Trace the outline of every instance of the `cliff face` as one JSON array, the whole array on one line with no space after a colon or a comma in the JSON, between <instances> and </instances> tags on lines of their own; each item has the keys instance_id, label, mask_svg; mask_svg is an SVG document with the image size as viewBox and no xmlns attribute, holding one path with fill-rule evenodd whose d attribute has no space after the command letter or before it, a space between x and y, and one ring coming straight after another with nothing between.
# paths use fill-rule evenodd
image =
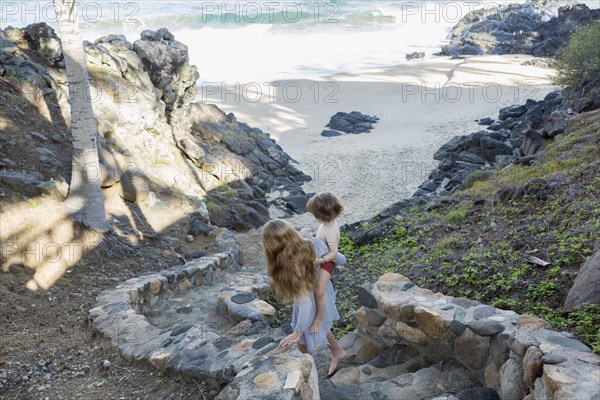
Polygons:
<instances>
[{"instance_id":1,"label":"cliff face","mask_svg":"<svg viewBox=\"0 0 600 400\"><path fill-rule=\"evenodd\" d=\"M97 39L94 43L84 42L91 83L92 100L101 142L100 158L103 187L109 187L120 181L123 174L135 175L142 184L131 189L144 192L138 198L146 198L152 192L167 190L177 194L207 199L213 223L242 230L259 226L267 220L271 205L280 208L283 214L302 208L307 199L300 185L311 178L292 166L293 160L264 132L237 121L233 114L227 115L216 106L195 102L198 70L189 63L187 46L175 40L169 30L161 29L156 32L146 31L132 45L123 35L110 35ZM8 28L0 32L0 84L3 88L1 107L3 116L0 154L3 182L20 190L36 193L43 181L69 181L70 162L68 90L59 38L52 28L41 22L22 29ZM288 197L268 201L265 196L275 187ZM123 179L122 184L126 187L132 179ZM58 192L64 196L64 184Z\"/></svg>"}]
</instances>

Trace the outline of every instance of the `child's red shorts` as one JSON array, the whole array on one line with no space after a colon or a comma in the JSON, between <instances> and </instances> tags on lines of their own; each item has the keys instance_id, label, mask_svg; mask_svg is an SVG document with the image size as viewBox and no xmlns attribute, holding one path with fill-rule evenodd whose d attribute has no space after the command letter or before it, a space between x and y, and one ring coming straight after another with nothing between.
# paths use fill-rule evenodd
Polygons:
<instances>
[{"instance_id":1,"label":"child's red shorts","mask_svg":"<svg viewBox=\"0 0 600 400\"><path fill-rule=\"evenodd\" d=\"M326 262L320 265L320 268L326 271L332 276L335 270L335 263L330 261L328 262Z\"/></svg>"}]
</instances>

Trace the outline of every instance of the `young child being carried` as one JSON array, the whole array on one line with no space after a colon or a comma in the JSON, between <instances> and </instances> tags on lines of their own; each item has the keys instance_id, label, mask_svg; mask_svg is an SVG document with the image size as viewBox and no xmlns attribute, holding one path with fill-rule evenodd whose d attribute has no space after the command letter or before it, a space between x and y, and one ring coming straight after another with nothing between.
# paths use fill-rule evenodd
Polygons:
<instances>
[{"instance_id":1,"label":"young child being carried","mask_svg":"<svg viewBox=\"0 0 600 400\"><path fill-rule=\"evenodd\" d=\"M277 297L284 302L293 302L291 326L294 332L282 339L280 343L281 348L298 344L300 351L312 353L316 347L322 344L328 344L332 354L328 376L334 375L338 365L347 355L345 351L339 344L331 332L331 328L335 320L339 319L339 314L335 305L335 292L330 282L326 285L323 318L320 331L315 334L309 333L309 328L316 314L315 287L319 276L325 272L314 263L315 258L324 256L328 251L326 244L317 238L303 239L291 224L283 220L273 220L266 223L262 229L262 235L267 267L267 274L274 284ZM334 258L335 262L342 261L339 256Z\"/></svg>"},{"instance_id":2,"label":"young child being carried","mask_svg":"<svg viewBox=\"0 0 600 400\"><path fill-rule=\"evenodd\" d=\"M307 230L302 231L303 236L311 235L325 242L328 246L329 252L322 257L316 258L315 265L319 265L321 270L318 279L315 291L317 310L315 318L310 328L310 334L318 333L323 319L323 314L325 299L325 291L328 283L335 270L336 265L339 266L345 264L346 260L338 250L340 239L340 231L337 219L343 208L336 196L329 192L322 192L313 196L307 203L307 210L321 223L314 234ZM332 261L338 254L342 257L342 261L336 264Z\"/></svg>"}]
</instances>

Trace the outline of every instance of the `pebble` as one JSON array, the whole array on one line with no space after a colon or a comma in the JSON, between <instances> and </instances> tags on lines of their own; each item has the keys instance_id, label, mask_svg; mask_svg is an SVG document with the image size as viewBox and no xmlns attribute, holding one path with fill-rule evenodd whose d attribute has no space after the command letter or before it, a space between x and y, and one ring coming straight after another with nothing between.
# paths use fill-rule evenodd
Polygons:
<instances>
[{"instance_id":1,"label":"pebble","mask_svg":"<svg viewBox=\"0 0 600 400\"><path fill-rule=\"evenodd\" d=\"M110 361L106 359L105 358L102 362L102 367L105 369L107 369L111 368L112 365Z\"/></svg>"},{"instance_id":2,"label":"pebble","mask_svg":"<svg viewBox=\"0 0 600 400\"><path fill-rule=\"evenodd\" d=\"M187 235L185 238L186 241L191 243L192 242L194 241L194 237L191 235Z\"/></svg>"}]
</instances>

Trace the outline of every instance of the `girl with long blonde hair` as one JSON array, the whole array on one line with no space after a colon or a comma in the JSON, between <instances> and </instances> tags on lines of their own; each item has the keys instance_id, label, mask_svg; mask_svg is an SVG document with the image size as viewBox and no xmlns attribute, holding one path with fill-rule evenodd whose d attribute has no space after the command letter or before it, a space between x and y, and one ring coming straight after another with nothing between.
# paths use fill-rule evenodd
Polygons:
<instances>
[{"instance_id":1,"label":"girl with long blonde hair","mask_svg":"<svg viewBox=\"0 0 600 400\"><path fill-rule=\"evenodd\" d=\"M281 220L271 220L262 227L262 236L267 265L267 273L274 284L277 297L284 302L293 302L292 327L294 332L280 341L280 346L284 347L298 344L300 350L305 353L311 353L319 344L328 344L332 354L332 359L328 374L330 377L336 370L337 366L346 356L346 352L341 348L330 330L334 320L340 319L335 304L335 294L330 281L325 292L325 301L322 321L319 331L313 334L309 331L316 314L315 289L319 272L319 267L314 265L315 258L322 257L329 252L327 245L321 240L315 238L305 239L288 222ZM331 261L341 264L345 262L345 258L341 254Z\"/></svg>"}]
</instances>

